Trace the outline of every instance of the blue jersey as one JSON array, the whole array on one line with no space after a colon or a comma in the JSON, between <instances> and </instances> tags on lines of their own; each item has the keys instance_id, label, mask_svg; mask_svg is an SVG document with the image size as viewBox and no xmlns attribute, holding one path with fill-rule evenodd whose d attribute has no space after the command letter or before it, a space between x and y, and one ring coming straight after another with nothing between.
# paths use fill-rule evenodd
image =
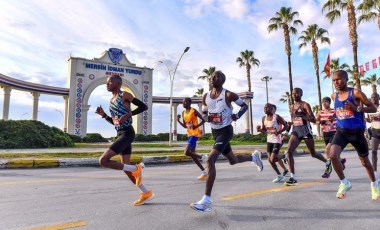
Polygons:
<instances>
[{"instance_id":1,"label":"blue jersey","mask_svg":"<svg viewBox=\"0 0 380 230\"><path fill-rule=\"evenodd\" d=\"M110 103L110 112L112 117L116 117L119 118L123 115L129 113L128 109L126 108L125 107L123 103L123 97L122 99L123 92L120 92L118 95L117 99L114 101L111 100ZM132 117L130 117L124 122L118 125L115 125L115 129L119 131L120 130L122 130L132 125Z\"/></svg>"},{"instance_id":2,"label":"blue jersey","mask_svg":"<svg viewBox=\"0 0 380 230\"><path fill-rule=\"evenodd\" d=\"M354 104L355 104L353 96L353 93L354 89L350 87L348 89L348 97L344 100L339 102L339 98L338 91L335 96L334 106L336 111L337 121L337 128L353 130L357 129L364 130L365 130L365 125L363 117L363 113L354 111L348 110L345 109L345 105L346 101L348 101Z\"/></svg>"}]
</instances>

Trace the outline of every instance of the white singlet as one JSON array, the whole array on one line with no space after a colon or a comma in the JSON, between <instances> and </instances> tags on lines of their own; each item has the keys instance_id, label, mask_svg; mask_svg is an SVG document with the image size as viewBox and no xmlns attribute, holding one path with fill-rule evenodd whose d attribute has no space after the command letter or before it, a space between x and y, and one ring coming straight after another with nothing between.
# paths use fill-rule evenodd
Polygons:
<instances>
[{"instance_id":1,"label":"white singlet","mask_svg":"<svg viewBox=\"0 0 380 230\"><path fill-rule=\"evenodd\" d=\"M208 108L208 113L212 120L211 120L210 124L212 129L220 129L229 125L233 122L231 117L233 109L227 105L225 97L226 89L223 88L220 94L216 99L212 99L210 95L211 95L211 91L206 95L206 99L205 101Z\"/></svg>"}]
</instances>

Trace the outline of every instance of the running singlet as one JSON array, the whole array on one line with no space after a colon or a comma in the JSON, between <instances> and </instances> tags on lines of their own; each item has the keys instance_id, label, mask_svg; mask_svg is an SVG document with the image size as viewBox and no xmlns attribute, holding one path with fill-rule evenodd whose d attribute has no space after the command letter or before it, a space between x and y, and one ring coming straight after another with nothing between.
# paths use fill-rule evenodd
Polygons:
<instances>
[{"instance_id":1,"label":"running singlet","mask_svg":"<svg viewBox=\"0 0 380 230\"><path fill-rule=\"evenodd\" d=\"M211 119L210 125L212 129L220 129L229 125L233 122L231 117L232 113L232 105L230 108L227 104L225 98L226 89L223 88L220 94L216 99L212 99L210 95L211 95L211 91L206 95L206 99L205 101L208 108L209 115Z\"/></svg>"},{"instance_id":2,"label":"running singlet","mask_svg":"<svg viewBox=\"0 0 380 230\"><path fill-rule=\"evenodd\" d=\"M302 115L306 115L302 108L304 102L302 102L300 106L296 109L295 109L293 104L291 112L291 117L293 125L293 129L292 127L293 132L297 133L298 137L301 137L306 136L309 134L313 135L312 134L312 129L309 121L304 120L302 117Z\"/></svg>"},{"instance_id":3,"label":"running singlet","mask_svg":"<svg viewBox=\"0 0 380 230\"><path fill-rule=\"evenodd\" d=\"M188 136L191 136L200 137L201 135L199 127L195 129L191 128L194 126L198 126L198 118L195 114L195 112L193 108L192 109L191 107L189 112L185 111L187 110L183 111L183 119L187 128L187 132Z\"/></svg>"},{"instance_id":4,"label":"running singlet","mask_svg":"<svg viewBox=\"0 0 380 230\"><path fill-rule=\"evenodd\" d=\"M349 87L348 90L348 96L345 100L341 101L339 100L339 96L338 92L336 92L334 105L336 111L337 121L337 128L348 129L352 129L350 130L356 129L365 130L365 124L363 120L363 113L349 110L347 110L344 108L346 101L350 101L351 103L355 104L353 97L353 88Z\"/></svg>"},{"instance_id":5,"label":"running singlet","mask_svg":"<svg viewBox=\"0 0 380 230\"><path fill-rule=\"evenodd\" d=\"M123 98L122 100L123 91L121 91L118 95L117 99L113 102L111 99L110 104L110 109L111 116L114 120L115 117L119 118L123 115L128 113L129 111L125 107L123 104ZM115 119L114 122L115 128L117 131L122 130L132 125L132 117L130 117L124 122L120 124L115 123Z\"/></svg>"},{"instance_id":6,"label":"running singlet","mask_svg":"<svg viewBox=\"0 0 380 230\"><path fill-rule=\"evenodd\" d=\"M337 119L334 115L335 114L335 110L333 109L329 109L328 111L324 110L321 110L320 113L320 122L322 130L322 132L334 132L336 131L336 127ZM331 121L332 120L334 121Z\"/></svg>"},{"instance_id":7,"label":"running singlet","mask_svg":"<svg viewBox=\"0 0 380 230\"><path fill-rule=\"evenodd\" d=\"M371 122L371 127L375 129L380 129L380 107L378 107L376 113L369 113L368 115Z\"/></svg>"},{"instance_id":8,"label":"running singlet","mask_svg":"<svg viewBox=\"0 0 380 230\"><path fill-rule=\"evenodd\" d=\"M281 134L277 134L276 136L275 132L280 130L281 128L277 121L277 117L276 114L274 114L271 120L267 120L268 115L265 115L264 121L264 125L267 131L267 142L270 143L277 143L281 144L282 142L281 138Z\"/></svg>"}]
</instances>

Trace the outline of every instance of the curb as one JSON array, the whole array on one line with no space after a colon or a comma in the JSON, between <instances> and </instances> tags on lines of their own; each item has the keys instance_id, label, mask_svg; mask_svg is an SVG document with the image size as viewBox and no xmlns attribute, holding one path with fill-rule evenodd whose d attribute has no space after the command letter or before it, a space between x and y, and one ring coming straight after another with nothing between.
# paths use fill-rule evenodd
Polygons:
<instances>
[{"instance_id":1,"label":"curb","mask_svg":"<svg viewBox=\"0 0 380 230\"><path fill-rule=\"evenodd\" d=\"M98 158L65 158L63 159L20 159L0 160L0 169L19 169L42 168L67 167L100 167ZM158 164L174 163L187 162L192 162L191 158L184 155L170 155L166 156L131 156L131 163L135 164L141 162L147 165ZM310 154L310 151L300 150L294 154L295 156L304 155ZM218 156L218 161L226 160L226 158L222 155ZM350 151L355 150L354 148L348 148L344 151ZM324 150L316 150L317 153L324 153ZM266 159L267 155L263 153L261 158ZM119 157L115 157L111 159L114 160L119 161Z\"/></svg>"}]
</instances>

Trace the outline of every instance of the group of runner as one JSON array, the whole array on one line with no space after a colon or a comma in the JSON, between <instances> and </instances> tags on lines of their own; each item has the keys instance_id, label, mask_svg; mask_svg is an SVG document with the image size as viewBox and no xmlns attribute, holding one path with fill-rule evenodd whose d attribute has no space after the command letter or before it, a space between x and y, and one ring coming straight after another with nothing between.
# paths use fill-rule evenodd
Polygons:
<instances>
[{"instance_id":1,"label":"group of runner","mask_svg":"<svg viewBox=\"0 0 380 230\"><path fill-rule=\"evenodd\" d=\"M261 125L257 126L257 131L267 133L267 153L269 162L276 174L276 178L272 182L277 183L283 181L286 175L290 174L290 179L283 184L287 186L293 186L298 184L295 174L294 152L303 139L312 157L324 162L325 169L322 178L329 178L333 168L341 181L336 196L340 199L345 198L347 193L352 187L351 182L345 177L344 171L346 159L341 157L341 153L349 142L357 151L359 158L367 173L371 182L371 190L372 200L380 199L379 182L377 170L377 151L380 140L380 120L379 95L374 93L369 100L364 93L359 90L347 86L348 77L347 72L340 70L334 73L333 82L337 91L330 96L334 102L334 108L331 108L331 101L330 97L323 98L323 107L315 117L309 104L302 100L303 91L299 88L294 88L291 94L294 102L289 108L291 121L287 122L280 115L276 114L276 106L268 102L264 107L264 114ZM261 157L261 151L256 150L250 155L238 155L233 153L230 142L233 136L232 122L240 118L248 109L247 104L235 93L223 88L226 78L223 72L215 71L210 79L212 90L202 96L202 113L191 107L191 98L185 98L183 102L184 112L176 117L180 125L187 129L188 141L185 151L185 155L190 156L202 172L198 179L206 181L205 193L198 202L189 204L191 208L199 212L212 211L212 201L211 194L216 175L215 162L221 153L232 165L245 162L253 162L257 167L258 171L262 171L264 166ZM131 145L134 139L134 131L132 125L132 116L142 112L147 109L146 105L129 93L121 90L122 79L118 76L112 76L107 79L107 90L113 93L110 103L110 109L111 117L107 115L101 107L97 108L96 112L116 127L118 137L114 143L104 152L99 161L101 166L124 171L141 192L139 199L135 201L134 205L141 205L154 198L155 194L142 183L142 171L144 167L143 163L135 165L130 165ZM196 143L201 134L200 128L206 121L210 124L214 142L210 155L202 155L196 154ZM326 147L325 156L316 151L310 122L321 126ZM365 121L371 122L372 164L370 161L368 143L364 135L366 126ZM291 130L290 137L287 148L283 154L279 153L284 139ZM110 159L117 154L121 154L121 163ZM241 108L237 113L233 113L232 102ZM138 107L131 112L130 102ZM278 169L277 163L282 167L283 173ZM288 164L289 169L285 167L284 162ZM368 114L367 119L364 113Z\"/></svg>"}]
</instances>

